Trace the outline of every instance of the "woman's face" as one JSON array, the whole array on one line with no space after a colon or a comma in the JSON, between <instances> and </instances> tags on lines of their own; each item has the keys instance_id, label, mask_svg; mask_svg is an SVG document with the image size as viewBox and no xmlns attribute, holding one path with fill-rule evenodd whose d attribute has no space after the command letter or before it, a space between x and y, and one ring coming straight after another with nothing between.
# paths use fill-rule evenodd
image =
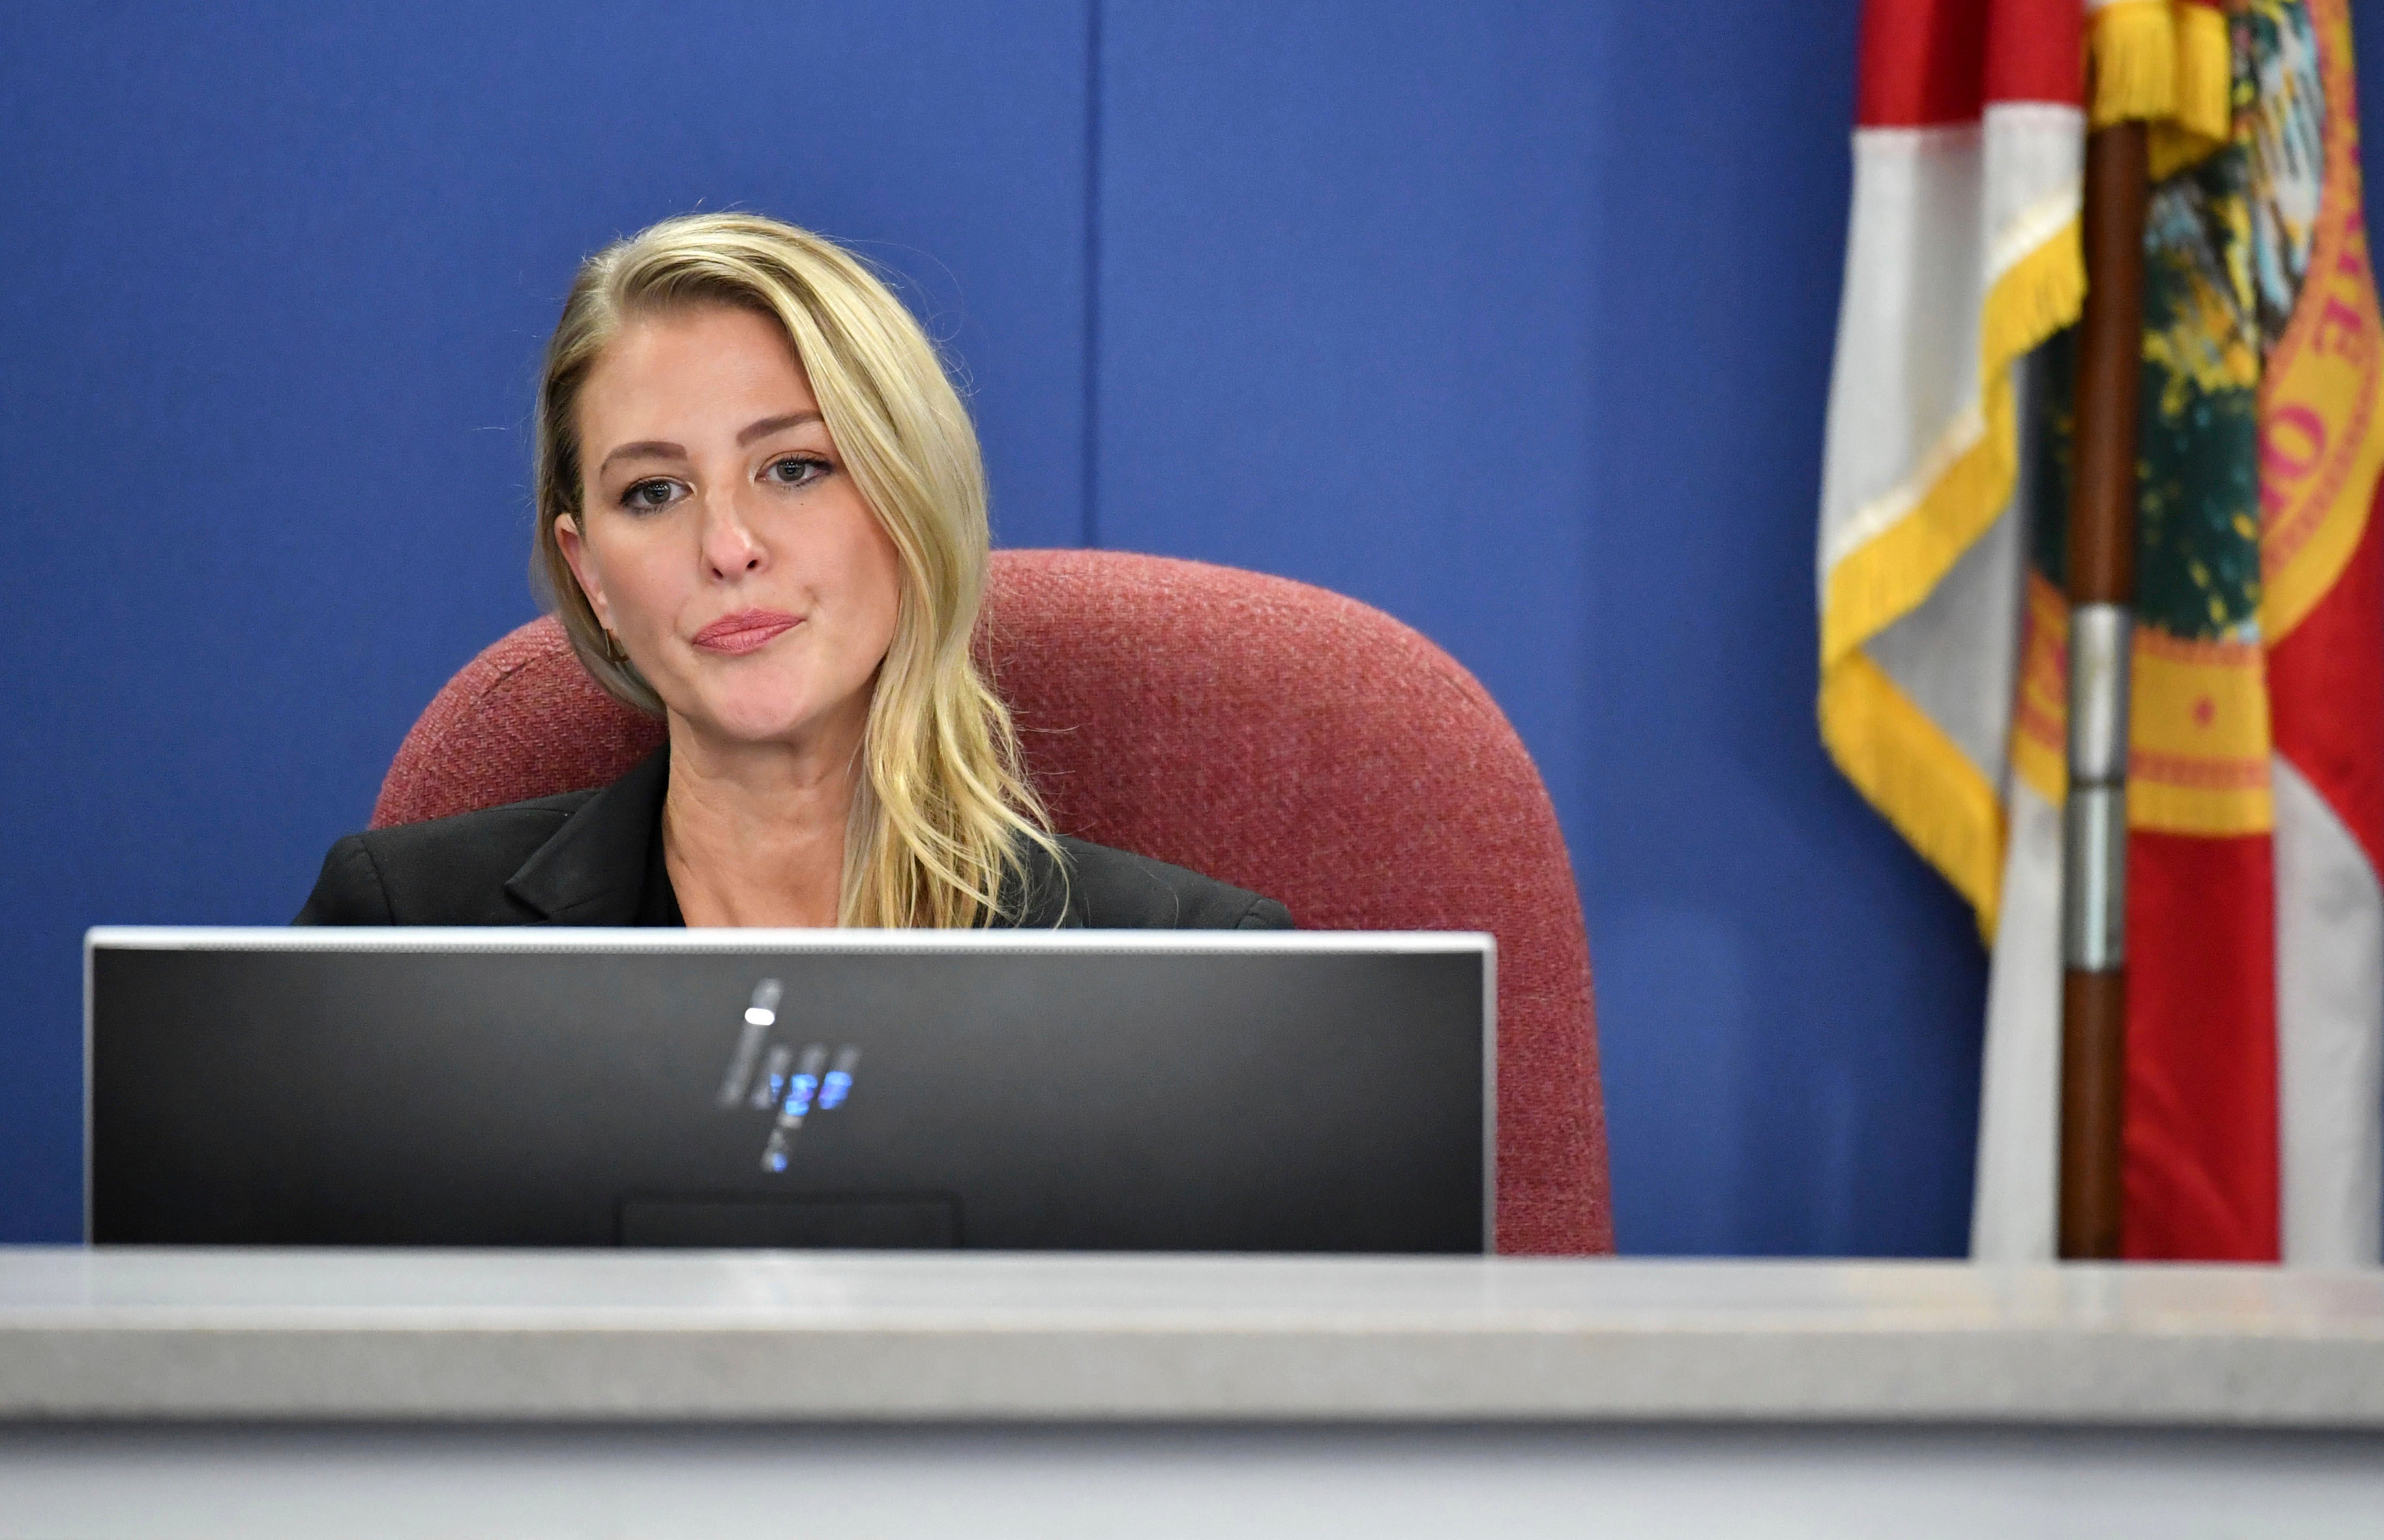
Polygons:
<instances>
[{"instance_id":1,"label":"woman's face","mask_svg":"<svg viewBox=\"0 0 2384 1540\"><path fill-rule=\"evenodd\" d=\"M899 554L846 471L796 354L775 319L716 304L635 317L602 353L583 385L577 407L583 471L584 530L559 517L556 537L591 606L671 713L697 731L742 742L807 740L824 729L857 731L866 715L871 682L894 637L899 601Z\"/></svg>"}]
</instances>

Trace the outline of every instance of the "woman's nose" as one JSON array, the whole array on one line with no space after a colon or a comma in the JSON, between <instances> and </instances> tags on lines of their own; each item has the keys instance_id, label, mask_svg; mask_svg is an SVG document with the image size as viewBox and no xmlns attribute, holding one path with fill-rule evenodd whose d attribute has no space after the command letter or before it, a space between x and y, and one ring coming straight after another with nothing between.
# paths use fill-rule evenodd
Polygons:
<instances>
[{"instance_id":1,"label":"woman's nose","mask_svg":"<svg viewBox=\"0 0 2384 1540\"><path fill-rule=\"evenodd\" d=\"M766 550L733 498L706 499L702 527L702 558L713 578L722 580L759 570L766 564Z\"/></svg>"}]
</instances>

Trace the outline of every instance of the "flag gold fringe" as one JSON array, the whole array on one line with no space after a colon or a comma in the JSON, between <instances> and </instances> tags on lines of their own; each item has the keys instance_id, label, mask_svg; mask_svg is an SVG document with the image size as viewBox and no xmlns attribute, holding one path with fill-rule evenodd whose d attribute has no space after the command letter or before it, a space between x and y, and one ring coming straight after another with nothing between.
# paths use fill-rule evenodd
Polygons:
<instances>
[{"instance_id":1,"label":"flag gold fringe","mask_svg":"<svg viewBox=\"0 0 2384 1540\"><path fill-rule=\"evenodd\" d=\"M2231 45L2226 16L2218 7L2188 0L2120 0L2093 13L2089 41L2093 65L2090 120L2096 129L2133 118L2151 124L2151 174L2155 180L2201 160L2229 141L2231 124Z\"/></svg>"},{"instance_id":2,"label":"flag gold fringe","mask_svg":"<svg viewBox=\"0 0 2384 1540\"><path fill-rule=\"evenodd\" d=\"M2092 126L2098 128L2130 119L2157 120L2172 116L2177 97L2177 73L2179 58L2178 19L2170 0L2121 0L2092 12L2089 42L2092 68L2090 77L2093 96L2089 107Z\"/></svg>"},{"instance_id":3,"label":"flag gold fringe","mask_svg":"<svg viewBox=\"0 0 2384 1540\"><path fill-rule=\"evenodd\" d=\"M1844 659L1823 677L1820 715L1824 741L1841 770L1911 845L1973 906L1981 934L1991 943L1995 933L2005 836L2005 816L1995 789L1980 773L1965 752L1865 654L1857 651Z\"/></svg>"},{"instance_id":4,"label":"flag gold fringe","mask_svg":"<svg viewBox=\"0 0 2384 1540\"><path fill-rule=\"evenodd\" d=\"M1861 649L1864 643L1917 606L2007 505L2017 473L2017 420L2010 369L2016 360L2077 317L2083 299L2084 275L2078 221L2072 219L2006 270L1990 289L1981 312L1980 431L1896 524L1839 562L1829 573L1824 597L1822 677L1819 705L1822 739L1838 765L1861 792L1973 906L1982 933L1992 939L1996 923L2004 848L2004 817L1996 788Z\"/></svg>"},{"instance_id":5,"label":"flag gold fringe","mask_svg":"<svg viewBox=\"0 0 2384 1540\"><path fill-rule=\"evenodd\" d=\"M2077 318L2082 301L2084 279L2079 227L2074 218L2016 263L1992 286L1982 308L1980 398L1983 432L1961 452L1896 524L1839 562L1829 574L1823 609L1822 647L1825 663L1845 655L1918 605L1969 545L1993 523L2008 499L2016 470L2016 425L2009 364Z\"/></svg>"},{"instance_id":6,"label":"flag gold fringe","mask_svg":"<svg viewBox=\"0 0 2384 1540\"><path fill-rule=\"evenodd\" d=\"M2177 92L2172 118L2178 127L2211 142L2214 148L2230 139L2232 124L2232 65L2230 34L2225 14L2214 6L2190 4L2183 6L2179 16Z\"/></svg>"}]
</instances>

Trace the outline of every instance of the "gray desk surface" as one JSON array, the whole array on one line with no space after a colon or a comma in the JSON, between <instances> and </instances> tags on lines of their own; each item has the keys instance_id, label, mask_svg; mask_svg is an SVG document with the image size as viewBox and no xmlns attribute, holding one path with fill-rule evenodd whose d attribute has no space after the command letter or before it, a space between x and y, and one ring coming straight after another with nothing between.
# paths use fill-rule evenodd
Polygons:
<instances>
[{"instance_id":1,"label":"gray desk surface","mask_svg":"<svg viewBox=\"0 0 2384 1540\"><path fill-rule=\"evenodd\" d=\"M12 1422L1156 1422L1923 1423L2384 1431L2384 1276L2207 1268L1983 1270L1955 1264L1219 1259L888 1254L96 1251L0 1248L0 1419Z\"/></svg>"}]
</instances>

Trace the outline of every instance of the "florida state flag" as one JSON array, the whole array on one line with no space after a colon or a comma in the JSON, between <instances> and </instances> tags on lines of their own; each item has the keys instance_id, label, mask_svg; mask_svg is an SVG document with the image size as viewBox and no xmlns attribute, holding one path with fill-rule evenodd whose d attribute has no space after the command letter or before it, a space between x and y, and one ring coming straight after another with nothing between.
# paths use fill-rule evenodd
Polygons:
<instances>
[{"instance_id":1,"label":"florida state flag","mask_svg":"<svg viewBox=\"0 0 2384 1540\"><path fill-rule=\"evenodd\" d=\"M2135 117L2153 124L2139 459L2139 548L2129 777L2127 1256L2375 1263L2384 1215L2384 552L2370 515L2384 454L2383 354L2362 217L2347 0L1870 0L1865 20L1852 227L1830 417L1819 551L1823 737L1845 774L1972 902L1993 947L1972 1247L1981 1258L2032 1259L2054 1251L2057 1138L2069 345L2084 282L2077 223L2087 126Z\"/></svg>"}]
</instances>

